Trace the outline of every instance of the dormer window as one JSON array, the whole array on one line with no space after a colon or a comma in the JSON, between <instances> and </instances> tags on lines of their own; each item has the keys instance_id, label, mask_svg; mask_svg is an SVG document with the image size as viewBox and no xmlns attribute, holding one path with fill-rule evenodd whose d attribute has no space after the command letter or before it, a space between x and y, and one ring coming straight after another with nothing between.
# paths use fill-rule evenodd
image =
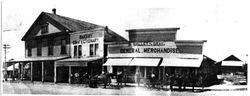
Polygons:
<instances>
[{"instance_id":1,"label":"dormer window","mask_svg":"<svg viewBox=\"0 0 250 96\"><path fill-rule=\"evenodd\" d=\"M41 32L42 34L47 33L48 33L48 23L45 23L41 25Z\"/></svg>"}]
</instances>

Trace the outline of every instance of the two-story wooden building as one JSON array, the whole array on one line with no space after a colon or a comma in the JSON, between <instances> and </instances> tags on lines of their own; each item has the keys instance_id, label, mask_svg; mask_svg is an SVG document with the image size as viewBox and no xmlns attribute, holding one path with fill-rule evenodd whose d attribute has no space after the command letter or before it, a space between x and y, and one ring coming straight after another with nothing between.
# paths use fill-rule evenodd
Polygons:
<instances>
[{"instance_id":1,"label":"two-story wooden building","mask_svg":"<svg viewBox=\"0 0 250 96\"><path fill-rule=\"evenodd\" d=\"M34 22L23 37L22 39L25 43L25 60L15 60L8 63L17 63L21 64L19 73L19 77L33 81L63 82L70 82L70 76L76 72L81 73L87 72L90 74L96 74L102 71L101 67L104 61L107 54L107 44L118 42L127 42L127 40L122 37L111 30L107 27L102 26L95 24L67 17L56 14L56 9L52 9L53 13L42 12Z\"/></svg>"}]
</instances>

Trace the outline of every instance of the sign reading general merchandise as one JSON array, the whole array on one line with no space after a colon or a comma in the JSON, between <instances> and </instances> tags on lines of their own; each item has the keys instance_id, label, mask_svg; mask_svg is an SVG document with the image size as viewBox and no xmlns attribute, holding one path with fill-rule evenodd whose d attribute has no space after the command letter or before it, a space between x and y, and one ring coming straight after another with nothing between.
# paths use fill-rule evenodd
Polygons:
<instances>
[{"instance_id":1,"label":"sign reading general merchandise","mask_svg":"<svg viewBox=\"0 0 250 96\"><path fill-rule=\"evenodd\" d=\"M180 53L180 51L177 47L175 43L176 42L168 42L162 41L158 41L156 42L133 42L129 44L125 45L115 46L110 46L109 49L109 56L113 57L113 56L130 57L153 57L158 56L163 57L170 54L175 54Z\"/></svg>"},{"instance_id":2,"label":"sign reading general merchandise","mask_svg":"<svg viewBox=\"0 0 250 96\"><path fill-rule=\"evenodd\" d=\"M133 46L130 48L122 48L120 49L120 53L179 53L179 49L177 48L176 48L175 44L172 43L174 42L135 42L130 44Z\"/></svg>"}]
</instances>

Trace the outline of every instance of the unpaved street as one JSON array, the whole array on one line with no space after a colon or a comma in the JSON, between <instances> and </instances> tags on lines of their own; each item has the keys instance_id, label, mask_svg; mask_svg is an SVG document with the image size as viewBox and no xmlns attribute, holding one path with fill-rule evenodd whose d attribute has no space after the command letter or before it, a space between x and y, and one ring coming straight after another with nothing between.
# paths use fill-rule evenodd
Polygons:
<instances>
[{"instance_id":1,"label":"unpaved street","mask_svg":"<svg viewBox=\"0 0 250 96\"><path fill-rule=\"evenodd\" d=\"M149 96L153 95L176 96L248 96L246 90L242 90L220 91L212 91L198 92L182 91L184 92L177 91L161 90L153 89L149 89L144 87L140 87L132 86L119 88L109 87L105 90L102 85L97 88L89 88L88 86L84 85L77 85L63 84L43 83L37 82L35 83L3 83L3 93L6 94L64 94L71 95L69 94L76 95L141 95L139 96L145 95Z\"/></svg>"}]
</instances>

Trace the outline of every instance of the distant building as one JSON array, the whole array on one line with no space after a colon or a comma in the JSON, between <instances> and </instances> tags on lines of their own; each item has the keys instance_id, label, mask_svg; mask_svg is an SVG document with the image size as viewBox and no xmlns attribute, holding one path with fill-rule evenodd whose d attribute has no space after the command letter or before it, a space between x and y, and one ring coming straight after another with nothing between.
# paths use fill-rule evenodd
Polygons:
<instances>
[{"instance_id":1,"label":"distant building","mask_svg":"<svg viewBox=\"0 0 250 96\"><path fill-rule=\"evenodd\" d=\"M232 55L228 56L228 57L221 61L216 63L216 65L218 69L218 74L229 74L233 75L236 74L240 73L239 74L243 73L244 70L243 69L244 62L235 56L233 55Z\"/></svg>"},{"instance_id":2,"label":"distant building","mask_svg":"<svg viewBox=\"0 0 250 96\"><path fill-rule=\"evenodd\" d=\"M76 73L83 74L87 72L88 74L93 75L101 73L102 69L102 65L107 55L107 45L118 42L127 42L127 40L122 37L111 30L107 27L102 26L95 24L67 17L61 16L56 14L56 9L53 9L53 13L42 12L34 22L26 33L21 40L25 42L25 59L12 61L7 63L19 63L20 65L19 78L21 78L33 81L62 82L69 83L72 81L71 76Z\"/></svg>"}]
</instances>

